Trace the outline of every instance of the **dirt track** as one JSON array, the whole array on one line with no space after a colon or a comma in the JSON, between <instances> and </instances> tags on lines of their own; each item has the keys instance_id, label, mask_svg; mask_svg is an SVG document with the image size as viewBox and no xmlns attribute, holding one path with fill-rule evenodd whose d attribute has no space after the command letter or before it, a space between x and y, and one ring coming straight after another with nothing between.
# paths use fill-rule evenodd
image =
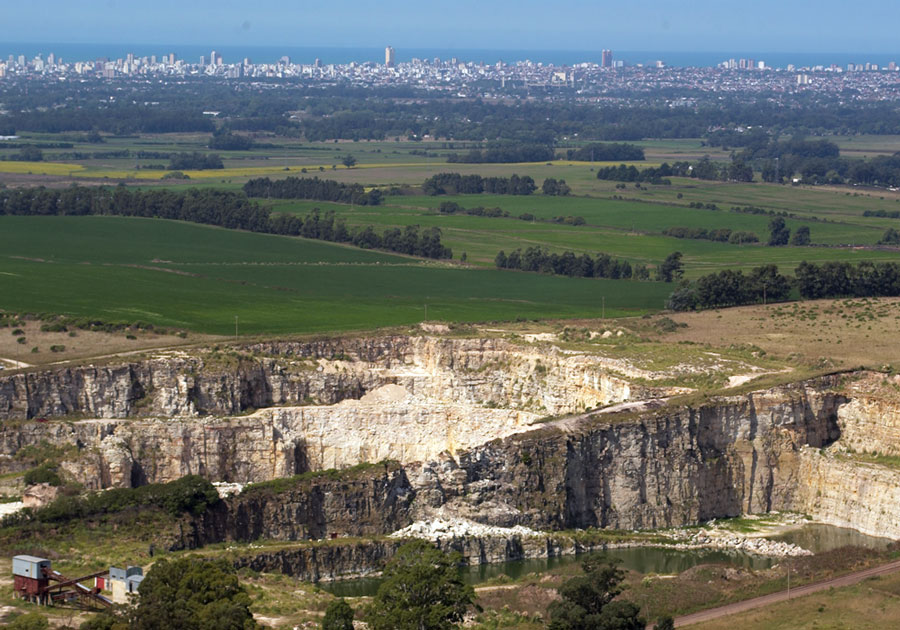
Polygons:
<instances>
[{"instance_id":1,"label":"dirt track","mask_svg":"<svg viewBox=\"0 0 900 630\"><path fill-rule=\"evenodd\" d=\"M868 578L900 571L900 559L887 564L846 575L826 581L809 584L791 589L789 596L786 590L771 594L675 618L675 627L682 627L711 620L807 595L828 589L854 585Z\"/></svg>"}]
</instances>

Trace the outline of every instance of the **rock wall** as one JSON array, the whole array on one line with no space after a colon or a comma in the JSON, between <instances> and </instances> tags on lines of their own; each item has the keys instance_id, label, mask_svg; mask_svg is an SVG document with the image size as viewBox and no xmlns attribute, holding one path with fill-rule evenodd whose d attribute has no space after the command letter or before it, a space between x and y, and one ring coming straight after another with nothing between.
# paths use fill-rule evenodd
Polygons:
<instances>
[{"instance_id":1,"label":"rock wall","mask_svg":"<svg viewBox=\"0 0 900 630\"><path fill-rule=\"evenodd\" d=\"M797 511L808 514L818 521L842 527L849 527L869 535L900 539L900 470L852 461L830 453L823 454L816 450L807 449L802 452L798 488Z\"/></svg>"},{"instance_id":2,"label":"rock wall","mask_svg":"<svg viewBox=\"0 0 900 630\"><path fill-rule=\"evenodd\" d=\"M837 411L844 398L821 388L823 382L762 392L738 398L720 399L703 406L668 410L625 421L588 420L578 429L564 424L527 432L463 453L458 460L447 458L407 470L421 510L437 509L487 524L505 526L520 525L547 530L593 527L631 529L681 526L715 518L796 507L801 450L804 446L825 447L838 438Z\"/></svg>"},{"instance_id":3,"label":"rock wall","mask_svg":"<svg viewBox=\"0 0 900 630\"><path fill-rule=\"evenodd\" d=\"M875 453L895 456L900 455L900 396L892 381L887 383L881 375L871 375L850 386L851 400L839 410L839 423L841 431L841 444L843 448L858 452Z\"/></svg>"},{"instance_id":4,"label":"rock wall","mask_svg":"<svg viewBox=\"0 0 900 630\"><path fill-rule=\"evenodd\" d=\"M392 383L402 386L413 395L455 404L508 407L552 416L634 398L653 397L654 388L634 387L622 375L647 376L618 362L583 353L566 353L553 346L520 344L500 339L452 339L398 336L373 338L335 339L304 343L277 342L247 345L221 351L199 350L194 356L179 352L164 353L150 359L122 364L64 367L0 377L0 421L78 415L99 418L121 418L134 416L189 417L200 415L229 415L272 406L336 403L349 398L357 399L370 390Z\"/></svg>"}]
</instances>

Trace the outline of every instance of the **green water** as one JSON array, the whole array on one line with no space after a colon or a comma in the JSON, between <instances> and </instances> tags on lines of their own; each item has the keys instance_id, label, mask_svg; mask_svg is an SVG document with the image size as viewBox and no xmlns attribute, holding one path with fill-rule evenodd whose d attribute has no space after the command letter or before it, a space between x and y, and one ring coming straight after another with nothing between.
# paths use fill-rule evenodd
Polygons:
<instances>
[{"instance_id":1,"label":"green water","mask_svg":"<svg viewBox=\"0 0 900 630\"><path fill-rule=\"evenodd\" d=\"M680 550L652 547L637 547L608 550L605 555L621 560L621 567L641 573L676 574L701 564L722 564L759 570L769 568L776 563L776 559L737 552L710 550ZM815 553L819 553L846 546L858 546L870 548L885 548L892 540L868 536L855 530L819 524L811 524L774 538L798 545ZM530 573L540 573L582 561L586 555L549 558L538 558L466 567L460 570L465 583L477 585L504 574L514 581ZM373 596L381 583L381 578L372 577L320 583L320 587L338 597L354 597Z\"/></svg>"}]
</instances>

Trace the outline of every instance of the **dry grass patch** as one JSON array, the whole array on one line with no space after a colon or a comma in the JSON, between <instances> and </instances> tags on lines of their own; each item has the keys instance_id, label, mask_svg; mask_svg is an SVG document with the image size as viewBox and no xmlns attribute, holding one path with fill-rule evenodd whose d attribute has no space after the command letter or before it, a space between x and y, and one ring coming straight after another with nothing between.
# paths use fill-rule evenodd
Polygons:
<instances>
[{"instance_id":1,"label":"dry grass patch","mask_svg":"<svg viewBox=\"0 0 900 630\"><path fill-rule=\"evenodd\" d=\"M708 344L714 346L747 345L757 346L768 354L789 359L795 364L815 365L824 368L850 368L860 366L878 367L897 364L899 359L896 350L900 341L900 298L824 300L753 306L690 313L668 314L669 318L680 324L687 324L670 332L658 332L658 338L670 342L690 342Z\"/></svg>"},{"instance_id":2,"label":"dry grass patch","mask_svg":"<svg viewBox=\"0 0 900 630\"><path fill-rule=\"evenodd\" d=\"M46 322L34 320L24 320L9 327L0 327L0 365L7 369L15 369L18 362L23 367L128 354L141 351L210 342L220 339L219 337L189 333L183 338L174 333L162 335L152 331L126 329L115 332L97 332L71 328L67 331L53 332L40 330Z\"/></svg>"}]
</instances>

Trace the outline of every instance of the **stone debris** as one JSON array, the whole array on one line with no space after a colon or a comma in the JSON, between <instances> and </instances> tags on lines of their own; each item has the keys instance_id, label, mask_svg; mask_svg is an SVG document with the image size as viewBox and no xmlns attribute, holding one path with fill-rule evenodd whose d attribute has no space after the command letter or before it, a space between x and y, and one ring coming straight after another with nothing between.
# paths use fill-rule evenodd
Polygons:
<instances>
[{"instance_id":1,"label":"stone debris","mask_svg":"<svg viewBox=\"0 0 900 630\"><path fill-rule=\"evenodd\" d=\"M20 501L14 501L16 502L0 503L0 519L6 516L17 513L25 507L24 503Z\"/></svg>"},{"instance_id":2,"label":"stone debris","mask_svg":"<svg viewBox=\"0 0 900 630\"><path fill-rule=\"evenodd\" d=\"M770 557L788 557L811 556L812 552L797 545L780 541L775 541L764 538L750 538L737 535L711 535L707 532L701 531L692 535L687 542L674 545L678 549L695 549L702 548L739 551L745 553Z\"/></svg>"},{"instance_id":3,"label":"stone debris","mask_svg":"<svg viewBox=\"0 0 900 630\"><path fill-rule=\"evenodd\" d=\"M242 491L246 484L239 483L217 482L213 482L213 485L216 489L220 498L224 499L233 495L238 494Z\"/></svg>"},{"instance_id":4,"label":"stone debris","mask_svg":"<svg viewBox=\"0 0 900 630\"><path fill-rule=\"evenodd\" d=\"M457 538L490 536L505 537L538 537L545 536L545 534L523 526L505 527L489 526L465 519L457 518L439 518L429 521L418 521L389 535L393 538L421 538L431 540L444 540Z\"/></svg>"}]
</instances>

